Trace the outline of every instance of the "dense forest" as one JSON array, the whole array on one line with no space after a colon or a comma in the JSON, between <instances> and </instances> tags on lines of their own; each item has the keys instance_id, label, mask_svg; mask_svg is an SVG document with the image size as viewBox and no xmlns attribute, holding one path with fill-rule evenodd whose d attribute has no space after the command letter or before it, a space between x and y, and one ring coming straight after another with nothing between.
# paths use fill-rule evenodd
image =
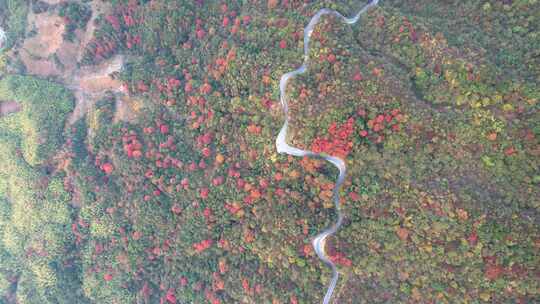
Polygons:
<instances>
[{"instance_id":1,"label":"dense forest","mask_svg":"<svg viewBox=\"0 0 540 304\"><path fill-rule=\"evenodd\" d=\"M293 157L276 152L275 140L284 119L279 94L279 77L302 64L303 30L313 14L325 6L352 16L364 3L360 1L229 0L225 1L144 0L78 1L0 0L0 25L8 37L0 55L0 304L97 303L251 303L294 304L321 303L332 273L316 256L310 240L337 218L331 196L338 170L322 159ZM353 26L327 15L312 33L309 71L290 82L290 144L345 159L348 173L340 194L345 221L338 233L327 241L326 250L339 269L340 277L333 299L337 303L540 303L540 89L540 1L534 0L382 0ZM96 71L119 61L123 66L102 80ZM61 29L59 41L45 45L33 42ZM46 61L47 75L35 68Z\"/></svg>"}]
</instances>

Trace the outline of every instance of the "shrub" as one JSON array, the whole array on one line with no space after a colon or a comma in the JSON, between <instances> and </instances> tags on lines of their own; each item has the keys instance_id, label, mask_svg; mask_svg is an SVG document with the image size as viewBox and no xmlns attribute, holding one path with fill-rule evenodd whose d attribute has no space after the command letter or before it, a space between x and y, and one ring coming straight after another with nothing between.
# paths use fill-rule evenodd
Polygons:
<instances>
[{"instance_id":1,"label":"shrub","mask_svg":"<svg viewBox=\"0 0 540 304\"><path fill-rule=\"evenodd\" d=\"M73 95L66 89L55 83L28 76L9 75L0 80L0 100L12 100L18 102L22 105L22 111L0 119L0 128L10 129L20 138L25 160L31 165L39 165L52 156L62 142L62 131L67 114L74 109Z\"/></svg>"}]
</instances>

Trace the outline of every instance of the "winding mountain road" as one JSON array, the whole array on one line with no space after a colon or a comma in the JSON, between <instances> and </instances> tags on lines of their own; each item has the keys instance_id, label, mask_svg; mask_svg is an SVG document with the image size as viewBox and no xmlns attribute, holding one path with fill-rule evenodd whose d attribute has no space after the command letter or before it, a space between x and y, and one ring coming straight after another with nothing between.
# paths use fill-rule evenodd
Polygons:
<instances>
[{"instance_id":1,"label":"winding mountain road","mask_svg":"<svg viewBox=\"0 0 540 304\"><path fill-rule=\"evenodd\" d=\"M327 304L331 301L339 276L335 263L330 260L325 250L325 241L327 237L336 233L341 226L343 221L343 214L340 209L339 190L345 179L346 175L346 166L344 160L340 158L297 148L291 146L286 142L289 120L289 115L288 100L286 92L286 88L289 80L307 71L309 64L309 44L314 28L319 22L322 16L327 15L331 15L335 16L348 24L353 24L357 22L363 14L372 7L377 5L380 0L371 0L356 14L353 17L347 18L337 11L325 8L319 10L312 18L304 30L304 60L302 65L297 69L281 76L280 81L280 100L285 118L285 121L276 139L276 146L278 153L301 157L310 157L321 158L331 163L340 171L333 192L333 199L337 214L337 221L332 225L320 233L312 240L312 244L318 257L331 268L333 274L322 304Z\"/></svg>"}]
</instances>

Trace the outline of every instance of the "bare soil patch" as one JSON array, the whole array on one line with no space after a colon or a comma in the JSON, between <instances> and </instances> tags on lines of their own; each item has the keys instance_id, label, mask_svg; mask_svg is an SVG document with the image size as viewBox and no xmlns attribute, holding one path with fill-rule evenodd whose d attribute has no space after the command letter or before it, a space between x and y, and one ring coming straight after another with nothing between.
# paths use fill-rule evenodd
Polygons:
<instances>
[{"instance_id":1,"label":"bare soil patch","mask_svg":"<svg viewBox=\"0 0 540 304\"><path fill-rule=\"evenodd\" d=\"M9 114L18 112L22 110L22 106L17 102L13 101L0 101L0 117L4 116Z\"/></svg>"},{"instance_id":2,"label":"bare soil patch","mask_svg":"<svg viewBox=\"0 0 540 304\"><path fill-rule=\"evenodd\" d=\"M116 103L116 110L114 118L114 123L122 121L127 122L132 122L136 120L139 111L143 105L143 101L139 99L130 97L125 95L121 95L123 96L118 97Z\"/></svg>"},{"instance_id":3,"label":"bare soil patch","mask_svg":"<svg viewBox=\"0 0 540 304\"><path fill-rule=\"evenodd\" d=\"M36 58L26 50L19 51L20 57L26 68L27 73L33 75L44 77L57 76L61 74L61 72L54 62L53 60L45 59L40 59Z\"/></svg>"},{"instance_id":4,"label":"bare soil patch","mask_svg":"<svg viewBox=\"0 0 540 304\"><path fill-rule=\"evenodd\" d=\"M29 13L28 20L28 30L29 32L34 29L38 32L36 35L25 40L23 47L25 49L33 55L45 58L55 53L63 43L63 34L65 30L65 25L64 20L60 16L47 13L37 14Z\"/></svg>"},{"instance_id":5,"label":"bare soil patch","mask_svg":"<svg viewBox=\"0 0 540 304\"><path fill-rule=\"evenodd\" d=\"M92 15L84 31L79 29L75 31L75 38L73 42L68 41L64 41L63 35L65 32L65 23L63 18L51 12L36 14L29 12L27 19L27 35L35 30L35 33L25 40L22 46L19 50L20 57L27 69L28 74L44 77L53 76L57 76L69 85L75 76L86 72L77 70L77 64L81 57L87 44L93 38L95 29L95 20L100 14L108 12L111 8L110 4L99 1L91 1L90 6L92 11ZM67 2L63 0L44 1L50 4L57 4Z\"/></svg>"},{"instance_id":6,"label":"bare soil patch","mask_svg":"<svg viewBox=\"0 0 540 304\"><path fill-rule=\"evenodd\" d=\"M76 30L74 42L64 41L65 24L63 18L51 12L36 14L29 12L28 17L27 34L36 31L25 40L19 51L11 54L19 57L25 65L28 74L40 77L55 77L65 84L67 88L71 89L76 99L75 109L67 121L68 125L83 117L99 99L103 98L107 92L113 92L117 98L117 112L115 116L115 121L133 121L136 116L136 108L140 108L144 102L136 100L122 94L122 82L112 77L113 73L120 71L123 65L123 56L117 56L96 66L79 67L78 63L84 53L86 46L94 36L96 19L99 15L108 13L112 8L111 4L100 1L93 1L89 3L92 13L85 30ZM63 0L50 0L45 2L52 5L66 2Z\"/></svg>"},{"instance_id":7,"label":"bare soil patch","mask_svg":"<svg viewBox=\"0 0 540 304\"><path fill-rule=\"evenodd\" d=\"M100 98L103 98L106 92L121 93L122 82L113 78L111 74L120 71L123 65L123 57L117 56L96 66L84 67L77 71L74 77L69 80L66 79L69 88L73 90L76 98L76 107L68 121L71 124L84 116Z\"/></svg>"},{"instance_id":8,"label":"bare soil patch","mask_svg":"<svg viewBox=\"0 0 540 304\"><path fill-rule=\"evenodd\" d=\"M103 74L101 75L94 75L91 77L86 77L80 80L79 86L81 90L92 95L98 94L102 92L109 91L107 90L113 91L117 90L121 86L121 82L117 80L112 78L109 74Z\"/></svg>"},{"instance_id":9,"label":"bare soil patch","mask_svg":"<svg viewBox=\"0 0 540 304\"><path fill-rule=\"evenodd\" d=\"M65 72L64 74L68 74L73 71L77 68L77 62L78 62L77 58L79 50L81 47L78 41L76 39L75 42L64 41L60 48L56 51L56 55L62 67Z\"/></svg>"},{"instance_id":10,"label":"bare soil patch","mask_svg":"<svg viewBox=\"0 0 540 304\"><path fill-rule=\"evenodd\" d=\"M96 66L81 68L78 72L78 77L76 77L74 85L77 85L77 78L79 89L90 95L94 95L102 93L106 91L115 91L119 92L122 84L119 80L113 78L110 74L120 71L123 65L123 59L121 56L117 56Z\"/></svg>"}]
</instances>

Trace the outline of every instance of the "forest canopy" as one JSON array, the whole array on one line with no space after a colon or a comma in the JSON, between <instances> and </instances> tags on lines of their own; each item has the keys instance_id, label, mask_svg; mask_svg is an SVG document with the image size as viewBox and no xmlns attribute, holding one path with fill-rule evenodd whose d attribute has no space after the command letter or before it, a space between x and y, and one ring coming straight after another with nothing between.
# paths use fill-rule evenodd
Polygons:
<instances>
[{"instance_id":1,"label":"forest canopy","mask_svg":"<svg viewBox=\"0 0 540 304\"><path fill-rule=\"evenodd\" d=\"M540 2L533 0L398 1L381 0L352 25L332 16L323 16L310 34L309 68L286 85L289 121L286 142L292 146L317 153L319 157L295 157L277 152L276 139L285 119L279 89L281 76L303 64L304 28L317 11L325 6L350 16L359 10L362 1L186 1L182 0L38 1L0 0L0 25L9 35L9 46L0 53L0 303L15 304L176 304L265 303L277 304L322 303L333 273L316 254L312 241L322 231L337 221L336 196L345 220L338 231L321 245L340 275L331 300L336 303L540 303L540 175L539 46ZM335 191L338 169L320 156L340 157L347 169L343 185Z\"/></svg>"}]
</instances>

